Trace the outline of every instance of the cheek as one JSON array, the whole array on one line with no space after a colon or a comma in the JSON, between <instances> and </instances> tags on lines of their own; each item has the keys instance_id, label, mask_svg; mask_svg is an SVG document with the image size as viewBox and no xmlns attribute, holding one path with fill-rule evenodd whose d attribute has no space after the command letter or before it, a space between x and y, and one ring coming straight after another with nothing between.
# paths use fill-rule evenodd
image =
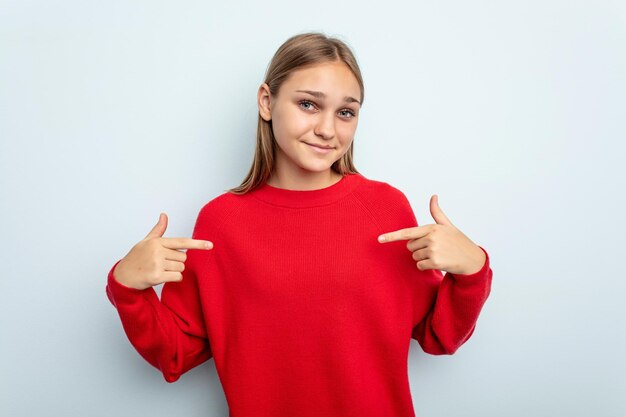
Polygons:
<instances>
[{"instance_id":1,"label":"cheek","mask_svg":"<svg viewBox=\"0 0 626 417\"><path fill-rule=\"evenodd\" d=\"M273 126L273 131L277 141L293 139L299 138L309 130L312 128L310 118L305 117L305 116L296 110L294 111L281 112L274 117Z\"/></svg>"},{"instance_id":2,"label":"cheek","mask_svg":"<svg viewBox=\"0 0 626 417\"><path fill-rule=\"evenodd\" d=\"M347 124L349 123L344 123L342 124L338 124L336 132L341 142L346 146L350 144L355 134L356 128L356 123Z\"/></svg>"}]
</instances>

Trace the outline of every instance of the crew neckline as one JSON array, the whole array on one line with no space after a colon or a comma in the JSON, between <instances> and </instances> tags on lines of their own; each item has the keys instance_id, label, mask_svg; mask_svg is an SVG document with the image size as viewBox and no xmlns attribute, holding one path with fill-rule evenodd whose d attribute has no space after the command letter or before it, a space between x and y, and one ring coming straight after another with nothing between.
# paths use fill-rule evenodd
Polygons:
<instances>
[{"instance_id":1,"label":"crew neckline","mask_svg":"<svg viewBox=\"0 0 626 417\"><path fill-rule=\"evenodd\" d=\"M349 194L363 177L358 173L349 173L343 175L341 179L332 185L320 189L308 190L291 190L272 186L265 182L254 190L248 194L260 200L273 205L287 207L310 207L328 204L336 201L344 197Z\"/></svg>"}]
</instances>

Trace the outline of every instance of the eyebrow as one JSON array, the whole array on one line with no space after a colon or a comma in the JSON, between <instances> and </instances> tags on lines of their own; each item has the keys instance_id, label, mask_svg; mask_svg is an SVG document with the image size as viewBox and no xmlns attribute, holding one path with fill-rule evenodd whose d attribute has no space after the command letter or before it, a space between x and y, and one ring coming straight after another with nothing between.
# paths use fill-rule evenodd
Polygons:
<instances>
[{"instance_id":1,"label":"eyebrow","mask_svg":"<svg viewBox=\"0 0 626 417\"><path fill-rule=\"evenodd\" d=\"M323 99L327 96L322 92L318 91L306 90L294 90L297 92L301 92L309 94L319 99ZM350 96L345 96L344 99L345 102L355 102L361 105L360 101Z\"/></svg>"}]
</instances>

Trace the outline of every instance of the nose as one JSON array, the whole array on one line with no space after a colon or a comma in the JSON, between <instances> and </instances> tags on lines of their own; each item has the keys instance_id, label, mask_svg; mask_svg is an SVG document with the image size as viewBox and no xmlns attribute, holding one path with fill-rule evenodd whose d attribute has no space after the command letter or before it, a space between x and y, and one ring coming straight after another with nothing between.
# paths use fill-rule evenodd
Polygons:
<instances>
[{"instance_id":1,"label":"nose","mask_svg":"<svg viewBox=\"0 0 626 417\"><path fill-rule=\"evenodd\" d=\"M335 122L333 113L321 113L321 115L316 126L315 131L314 129L315 134L321 137L326 140L334 137L334 124Z\"/></svg>"}]
</instances>

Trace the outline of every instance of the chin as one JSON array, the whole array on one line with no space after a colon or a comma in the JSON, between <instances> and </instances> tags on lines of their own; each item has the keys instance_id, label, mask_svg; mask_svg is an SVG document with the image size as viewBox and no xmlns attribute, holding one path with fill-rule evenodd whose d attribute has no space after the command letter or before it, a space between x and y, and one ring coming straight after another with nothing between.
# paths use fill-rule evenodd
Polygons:
<instances>
[{"instance_id":1,"label":"chin","mask_svg":"<svg viewBox=\"0 0 626 417\"><path fill-rule=\"evenodd\" d=\"M308 163L300 164L300 168L307 171L316 172L324 172L330 169L334 161L331 163L316 163L318 164L312 163Z\"/></svg>"},{"instance_id":2,"label":"chin","mask_svg":"<svg viewBox=\"0 0 626 417\"><path fill-rule=\"evenodd\" d=\"M329 166L322 167L316 166L318 167L302 167L302 169L312 172L321 173L325 172L331 169L331 165L327 165Z\"/></svg>"}]
</instances>

